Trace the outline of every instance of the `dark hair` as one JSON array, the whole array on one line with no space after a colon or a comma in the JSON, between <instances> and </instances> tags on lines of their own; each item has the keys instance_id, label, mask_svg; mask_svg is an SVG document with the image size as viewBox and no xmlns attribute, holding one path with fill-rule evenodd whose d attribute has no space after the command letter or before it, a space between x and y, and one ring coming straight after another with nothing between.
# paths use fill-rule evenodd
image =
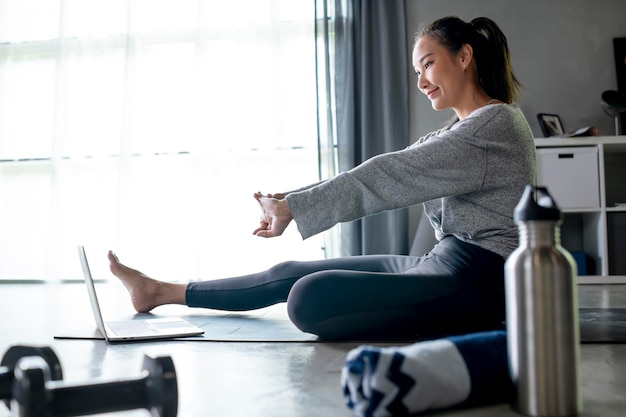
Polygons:
<instances>
[{"instance_id":1,"label":"dark hair","mask_svg":"<svg viewBox=\"0 0 626 417\"><path fill-rule=\"evenodd\" d=\"M415 34L415 42L425 35L440 43L453 53L458 53L464 44L468 44L472 47L477 73L478 82L488 95L493 98L508 103L512 103L518 98L521 86L514 74L511 63L507 40L503 33L494 21L485 17L474 18L469 24L457 17L450 16L437 20L423 27Z\"/></svg>"}]
</instances>

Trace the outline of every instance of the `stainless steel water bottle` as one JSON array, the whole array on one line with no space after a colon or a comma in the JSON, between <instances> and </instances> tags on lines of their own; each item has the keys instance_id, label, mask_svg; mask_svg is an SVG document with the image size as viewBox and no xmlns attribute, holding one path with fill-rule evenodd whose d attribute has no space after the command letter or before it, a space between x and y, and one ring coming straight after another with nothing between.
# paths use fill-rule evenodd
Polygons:
<instances>
[{"instance_id":1,"label":"stainless steel water bottle","mask_svg":"<svg viewBox=\"0 0 626 417\"><path fill-rule=\"evenodd\" d=\"M580 372L579 330L576 267L573 258L561 245L560 238L561 212L546 188L528 185L514 211L514 218L519 230L519 246L508 258L505 265L507 332L509 356L509 371L516 391L513 407L518 411L529 416L554 417L574 416L582 411Z\"/></svg>"}]
</instances>

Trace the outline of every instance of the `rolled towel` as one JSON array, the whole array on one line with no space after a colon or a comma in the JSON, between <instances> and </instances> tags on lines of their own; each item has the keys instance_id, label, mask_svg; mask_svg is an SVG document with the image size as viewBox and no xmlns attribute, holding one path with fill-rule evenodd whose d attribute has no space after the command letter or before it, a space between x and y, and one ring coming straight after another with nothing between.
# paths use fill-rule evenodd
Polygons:
<instances>
[{"instance_id":1,"label":"rolled towel","mask_svg":"<svg viewBox=\"0 0 626 417\"><path fill-rule=\"evenodd\" d=\"M477 405L509 401L513 392L508 370L506 333L502 331L491 331L420 342L400 347L385 347L361 346L350 351L342 370L341 380L345 402L359 417L403 416L434 409L440 409L462 404Z\"/></svg>"}]
</instances>

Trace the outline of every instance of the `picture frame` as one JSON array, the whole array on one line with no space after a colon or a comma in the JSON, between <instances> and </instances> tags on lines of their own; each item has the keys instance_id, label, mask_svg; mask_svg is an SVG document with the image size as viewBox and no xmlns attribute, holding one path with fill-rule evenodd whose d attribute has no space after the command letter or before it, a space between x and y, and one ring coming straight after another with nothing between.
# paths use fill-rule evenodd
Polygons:
<instances>
[{"instance_id":1,"label":"picture frame","mask_svg":"<svg viewBox=\"0 0 626 417\"><path fill-rule=\"evenodd\" d=\"M537 115L539 123L545 138L546 137L564 136L565 132L563 125L559 116L555 114L550 114L540 113Z\"/></svg>"}]
</instances>

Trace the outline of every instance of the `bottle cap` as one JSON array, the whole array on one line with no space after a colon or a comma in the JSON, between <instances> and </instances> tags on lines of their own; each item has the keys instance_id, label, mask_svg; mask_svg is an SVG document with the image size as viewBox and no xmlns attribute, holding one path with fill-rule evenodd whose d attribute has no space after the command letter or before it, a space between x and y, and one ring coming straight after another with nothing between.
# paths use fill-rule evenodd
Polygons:
<instances>
[{"instance_id":1,"label":"bottle cap","mask_svg":"<svg viewBox=\"0 0 626 417\"><path fill-rule=\"evenodd\" d=\"M514 219L516 223L523 221L558 221L562 219L562 214L556 203L548 191L547 187L539 186L527 185L519 202L514 209Z\"/></svg>"}]
</instances>

